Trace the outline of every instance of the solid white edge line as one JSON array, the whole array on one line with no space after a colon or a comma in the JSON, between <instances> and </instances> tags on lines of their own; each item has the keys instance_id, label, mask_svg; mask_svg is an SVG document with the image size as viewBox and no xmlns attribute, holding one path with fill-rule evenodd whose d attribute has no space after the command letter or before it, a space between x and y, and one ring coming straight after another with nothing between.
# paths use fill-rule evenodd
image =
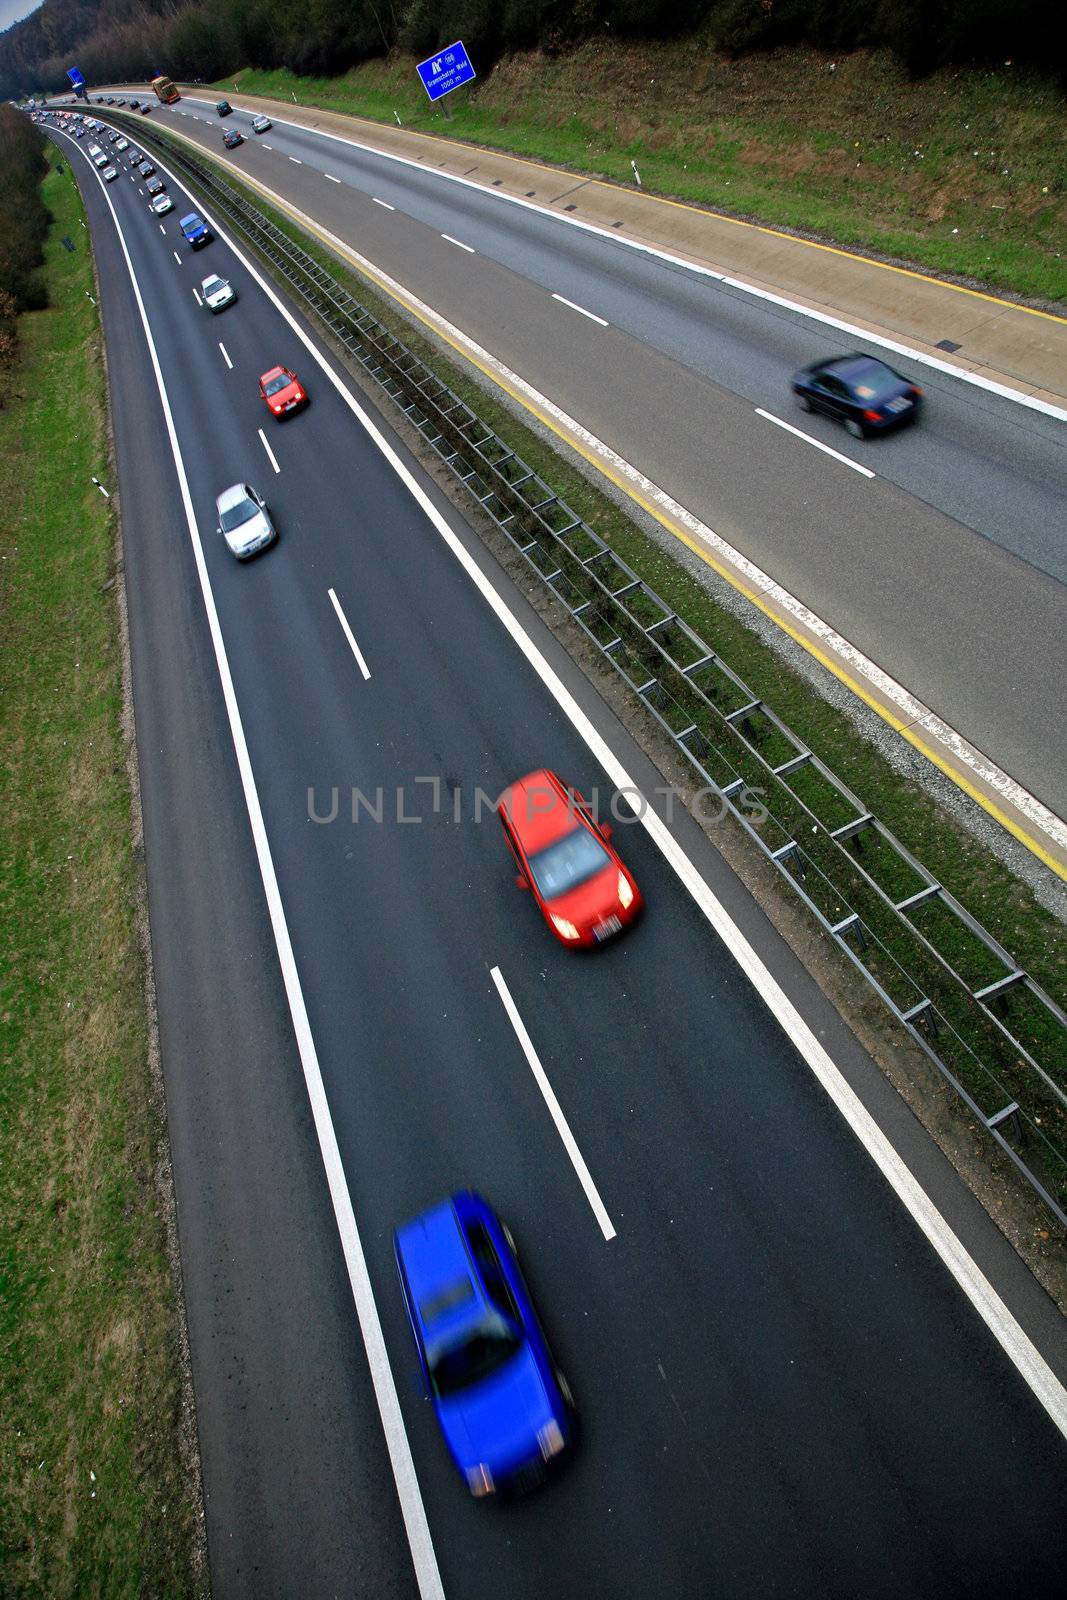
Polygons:
<instances>
[{"instance_id":1,"label":"solid white edge line","mask_svg":"<svg viewBox=\"0 0 1067 1600\"><path fill-rule=\"evenodd\" d=\"M792 1042L968 1300L1062 1434L1067 1440L1067 1392L983 1274L834 1064L832 1059L654 811L646 807L641 823ZM437 508L380 430L319 351L311 337L263 275L227 234L228 247L278 310L409 492L618 790L640 793L620 762Z\"/></svg>"},{"instance_id":2,"label":"solid white edge line","mask_svg":"<svg viewBox=\"0 0 1067 1600\"><path fill-rule=\"evenodd\" d=\"M354 636L334 589L328 588L328 594L339 622L365 681L369 681L371 676L364 657Z\"/></svg>"},{"instance_id":3,"label":"solid white edge line","mask_svg":"<svg viewBox=\"0 0 1067 1600\"><path fill-rule=\"evenodd\" d=\"M372 196L372 202L389 211L395 211L397 207L375 196Z\"/></svg>"},{"instance_id":4,"label":"solid white edge line","mask_svg":"<svg viewBox=\"0 0 1067 1600\"><path fill-rule=\"evenodd\" d=\"M279 474L281 470L273 451L267 439L262 426L257 431L266 452L276 474Z\"/></svg>"},{"instance_id":5,"label":"solid white edge line","mask_svg":"<svg viewBox=\"0 0 1067 1600\"><path fill-rule=\"evenodd\" d=\"M233 364L223 343L219 340L218 346L227 365L228 369L233 370Z\"/></svg>"},{"instance_id":6,"label":"solid white edge line","mask_svg":"<svg viewBox=\"0 0 1067 1600\"><path fill-rule=\"evenodd\" d=\"M604 327L608 326L607 320L595 314L578 304L553 291L552 298L573 310Z\"/></svg>"},{"instance_id":7,"label":"solid white edge line","mask_svg":"<svg viewBox=\"0 0 1067 1600\"><path fill-rule=\"evenodd\" d=\"M616 1232L565 1116L538 1057L527 1030L499 967L491 967L491 976L516 1036L590 1206L606 1242L616 1237Z\"/></svg>"},{"instance_id":8,"label":"solid white edge line","mask_svg":"<svg viewBox=\"0 0 1067 1600\"><path fill-rule=\"evenodd\" d=\"M476 253L474 248L446 233L441 233L440 237L446 241L469 253Z\"/></svg>"},{"instance_id":9,"label":"solid white edge line","mask_svg":"<svg viewBox=\"0 0 1067 1600\"><path fill-rule=\"evenodd\" d=\"M874 479L875 473L871 470L811 436L802 430L760 407L755 407L755 414L771 422L846 466L869 479Z\"/></svg>"},{"instance_id":10,"label":"solid white edge line","mask_svg":"<svg viewBox=\"0 0 1067 1600\"><path fill-rule=\"evenodd\" d=\"M420 1593L422 1600L444 1600L444 1591L408 1441L373 1291L345 1177L295 960L252 767L184 465L158 355L130 255L115 210L105 192L135 296L162 407L205 608L260 871L313 1118L343 1252Z\"/></svg>"},{"instance_id":11,"label":"solid white edge line","mask_svg":"<svg viewBox=\"0 0 1067 1600\"><path fill-rule=\"evenodd\" d=\"M869 341L944 374L1061 421L1067 422L1067 409L1020 392L979 373L963 369L905 343L857 325L833 313L816 310L782 294L744 282L714 268L695 263L662 247L611 232L596 224L532 203L528 198L489 188L462 175L433 169L434 176L599 237L611 243L642 253L757 298L855 337ZM279 118L279 124L357 149L373 157L403 165L423 173L432 172L422 162L319 128ZM990 306L989 314L994 316L996 306L1011 307L995 299L983 303Z\"/></svg>"}]
</instances>

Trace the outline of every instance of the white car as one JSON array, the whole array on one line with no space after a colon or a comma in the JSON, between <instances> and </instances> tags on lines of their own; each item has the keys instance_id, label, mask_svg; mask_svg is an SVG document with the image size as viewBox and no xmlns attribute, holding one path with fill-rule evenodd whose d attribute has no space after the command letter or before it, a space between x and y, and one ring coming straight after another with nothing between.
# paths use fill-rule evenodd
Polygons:
<instances>
[{"instance_id":1,"label":"white car","mask_svg":"<svg viewBox=\"0 0 1067 1600\"><path fill-rule=\"evenodd\" d=\"M129 141L124 138L119 138L115 145L116 151L123 152L129 148Z\"/></svg>"},{"instance_id":2,"label":"white car","mask_svg":"<svg viewBox=\"0 0 1067 1600\"><path fill-rule=\"evenodd\" d=\"M103 168L102 175L104 181L109 182L115 180L119 174L114 166L108 165Z\"/></svg>"},{"instance_id":3,"label":"white car","mask_svg":"<svg viewBox=\"0 0 1067 1600\"><path fill-rule=\"evenodd\" d=\"M238 483L224 490L217 498L218 531L224 539L230 551L239 559L246 559L268 546L278 537L265 504L254 489L246 484Z\"/></svg>"},{"instance_id":4,"label":"white car","mask_svg":"<svg viewBox=\"0 0 1067 1600\"><path fill-rule=\"evenodd\" d=\"M201 282L201 294L204 304L215 314L236 300L236 292L228 281L216 275L212 275Z\"/></svg>"},{"instance_id":5,"label":"white car","mask_svg":"<svg viewBox=\"0 0 1067 1600\"><path fill-rule=\"evenodd\" d=\"M155 196L150 203L150 208L155 215L160 216L165 214L173 208L173 202L169 196L164 192Z\"/></svg>"}]
</instances>

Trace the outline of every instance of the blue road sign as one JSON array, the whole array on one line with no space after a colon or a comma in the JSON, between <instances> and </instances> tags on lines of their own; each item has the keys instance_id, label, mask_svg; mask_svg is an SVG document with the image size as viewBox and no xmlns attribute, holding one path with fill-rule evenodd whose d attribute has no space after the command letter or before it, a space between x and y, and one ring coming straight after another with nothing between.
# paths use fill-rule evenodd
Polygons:
<instances>
[{"instance_id":1,"label":"blue road sign","mask_svg":"<svg viewBox=\"0 0 1067 1600\"><path fill-rule=\"evenodd\" d=\"M419 64L417 70L424 87L431 101L436 101L452 90L474 79L476 75L462 42L458 41Z\"/></svg>"},{"instance_id":2,"label":"blue road sign","mask_svg":"<svg viewBox=\"0 0 1067 1600\"><path fill-rule=\"evenodd\" d=\"M84 85L84 77L79 68L73 67L67 71L67 75L72 85L76 89Z\"/></svg>"}]
</instances>

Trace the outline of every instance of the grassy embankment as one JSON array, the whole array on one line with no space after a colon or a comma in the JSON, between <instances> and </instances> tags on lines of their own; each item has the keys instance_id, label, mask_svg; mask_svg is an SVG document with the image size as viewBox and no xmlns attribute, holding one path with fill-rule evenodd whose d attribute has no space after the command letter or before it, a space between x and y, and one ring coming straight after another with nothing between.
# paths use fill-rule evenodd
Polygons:
<instances>
[{"instance_id":1,"label":"grassy embankment","mask_svg":"<svg viewBox=\"0 0 1067 1600\"><path fill-rule=\"evenodd\" d=\"M637 161L644 188L910 262L932 270L1067 307L1067 99L1049 83L1002 70L944 72L912 84L888 55L859 52L836 61L804 48L730 62L694 40L637 46L589 44L565 56L519 55L506 59L484 79L447 97L450 116L427 101L410 57L368 62L337 78L305 78L283 71L242 71L236 80L242 90L393 123L396 112L405 126L594 173L633 187L631 160Z\"/></svg>"},{"instance_id":2,"label":"grassy embankment","mask_svg":"<svg viewBox=\"0 0 1067 1600\"><path fill-rule=\"evenodd\" d=\"M101 340L81 204L70 174L51 169L43 189L54 219L46 245L50 309L22 317L22 360L8 381L0 416L0 643L2 647L0 915L3 957L0 1098L0 1376L5 1444L0 1472L0 1593L22 1597L190 1595L193 1509L178 1449L179 1386L175 1302L154 1175L162 1126L150 1079L143 968L135 926L137 871L131 847L131 806L121 725L121 645L114 590L103 588L113 570L113 517L89 477L105 477L107 438Z\"/></svg>"}]
</instances>

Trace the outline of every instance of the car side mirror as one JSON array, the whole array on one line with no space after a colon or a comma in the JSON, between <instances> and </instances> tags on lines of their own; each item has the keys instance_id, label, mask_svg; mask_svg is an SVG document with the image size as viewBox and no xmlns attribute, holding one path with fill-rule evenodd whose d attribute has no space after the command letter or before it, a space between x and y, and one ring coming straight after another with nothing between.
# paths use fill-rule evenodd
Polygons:
<instances>
[{"instance_id":1,"label":"car side mirror","mask_svg":"<svg viewBox=\"0 0 1067 1600\"><path fill-rule=\"evenodd\" d=\"M515 875L514 882L519 889L526 890L529 886L525 874L520 873Z\"/></svg>"}]
</instances>

